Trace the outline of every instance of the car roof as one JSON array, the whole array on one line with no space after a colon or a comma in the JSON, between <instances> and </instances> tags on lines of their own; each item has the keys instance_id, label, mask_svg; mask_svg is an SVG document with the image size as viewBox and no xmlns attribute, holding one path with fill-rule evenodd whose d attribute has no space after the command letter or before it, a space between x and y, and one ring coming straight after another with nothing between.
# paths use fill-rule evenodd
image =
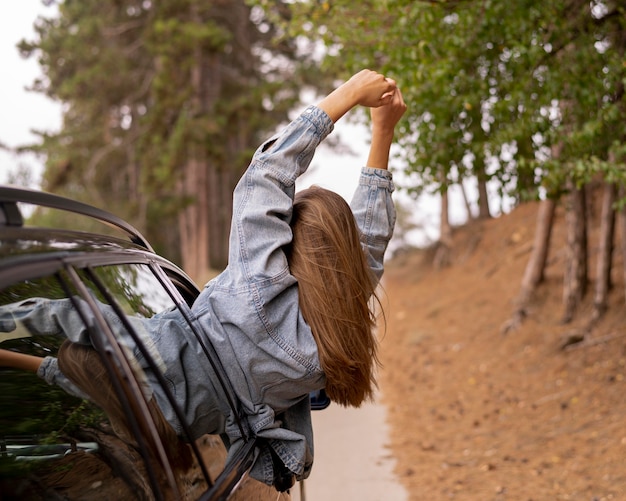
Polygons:
<instances>
[{"instance_id":1,"label":"car roof","mask_svg":"<svg viewBox=\"0 0 626 501\"><path fill-rule=\"evenodd\" d=\"M0 243L0 255L7 257L13 255L28 253L71 252L130 251L146 251L147 249L129 241L107 235L103 235L89 232L60 229L28 227L0 226L2 230L2 237Z\"/></svg>"},{"instance_id":2,"label":"car roof","mask_svg":"<svg viewBox=\"0 0 626 501\"><path fill-rule=\"evenodd\" d=\"M96 264L113 264L157 262L172 279L175 274L177 284L192 294L197 293L197 286L189 276L174 263L155 253L151 245L135 227L109 212L57 195L19 187L0 185L0 288L10 284L16 280L40 277L52 273L65 264L71 263L79 267ZM82 231L51 226L37 227L28 225L23 216L25 205L48 208L70 213L91 223L96 221L105 225L88 224L90 228L95 227L103 231Z\"/></svg>"},{"instance_id":3,"label":"car roof","mask_svg":"<svg viewBox=\"0 0 626 501\"><path fill-rule=\"evenodd\" d=\"M9 227L24 227L24 220L17 203L26 203L41 207L46 207L85 216L117 228L126 234L132 242L153 252L151 245L136 228L124 220L113 214L84 203L54 194L18 187L5 185L0 187L0 226Z\"/></svg>"}]
</instances>

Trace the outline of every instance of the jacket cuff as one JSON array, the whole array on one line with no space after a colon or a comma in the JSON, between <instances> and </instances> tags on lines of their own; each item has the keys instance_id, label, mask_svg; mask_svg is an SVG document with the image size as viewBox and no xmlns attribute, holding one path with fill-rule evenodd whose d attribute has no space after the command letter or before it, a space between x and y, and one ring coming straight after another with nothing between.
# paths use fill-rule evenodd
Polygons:
<instances>
[{"instance_id":1,"label":"jacket cuff","mask_svg":"<svg viewBox=\"0 0 626 501\"><path fill-rule=\"evenodd\" d=\"M369 167L363 167L361 171L361 176L359 182L360 185L369 186L375 186L388 189L391 193L395 190L395 186L393 182L393 174L388 170Z\"/></svg>"}]
</instances>

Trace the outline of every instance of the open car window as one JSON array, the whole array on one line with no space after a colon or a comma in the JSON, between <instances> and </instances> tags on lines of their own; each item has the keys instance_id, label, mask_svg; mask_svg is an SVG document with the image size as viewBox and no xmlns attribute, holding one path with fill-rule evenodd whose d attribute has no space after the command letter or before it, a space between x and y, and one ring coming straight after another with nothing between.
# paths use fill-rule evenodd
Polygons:
<instances>
[{"instance_id":1,"label":"open car window","mask_svg":"<svg viewBox=\"0 0 626 501\"><path fill-rule=\"evenodd\" d=\"M169 429L151 390L154 384L166 384L158 354L153 352L141 322L164 312L176 310L176 305L147 264L101 266L83 270L73 270L35 280L26 280L0 291L0 348L56 359L70 381L59 380L50 385L32 373L10 369L0 369L0 390L3 396L0 406L0 491L9 498L49 499L53 492L68 499L106 499L135 497L142 491L149 498L166 498L180 494L191 499L197 498L211 486L205 462L210 461L211 472L215 477L220 471L226 453L220 440L210 435L188 444ZM168 388L159 393L168 396ZM180 492L182 483L186 492Z\"/></svg>"}]
</instances>

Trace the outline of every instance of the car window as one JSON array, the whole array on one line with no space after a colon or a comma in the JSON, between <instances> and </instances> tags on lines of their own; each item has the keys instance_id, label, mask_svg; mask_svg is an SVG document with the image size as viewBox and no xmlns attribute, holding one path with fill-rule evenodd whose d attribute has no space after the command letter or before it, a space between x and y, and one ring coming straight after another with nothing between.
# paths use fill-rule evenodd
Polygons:
<instances>
[{"instance_id":1,"label":"car window","mask_svg":"<svg viewBox=\"0 0 626 501\"><path fill-rule=\"evenodd\" d=\"M148 265L136 264L94 267L93 271L120 306L125 314L134 316L151 317L160 312L173 308L176 305L152 272ZM89 279L84 279L85 283L97 294L97 290Z\"/></svg>"},{"instance_id":2,"label":"car window","mask_svg":"<svg viewBox=\"0 0 626 501\"><path fill-rule=\"evenodd\" d=\"M55 486L64 483L75 497L95 482L102 481L111 471L105 460L93 461L99 457L100 446L93 437L81 434L81 430L104 425L106 417L98 407L69 393L56 385L49 385L35 374L23 370L0 368L0 391L2 395L0 402L0 493L10 499L45 499L50 497ZM67 295L57 275L36 280L24 280L0 291L0 348L41 357L56 357L64 339L46 333L34 334L28 327L28 319L20 319L14 305L34 305L43 300L65 301ZM88 479L71 473L73 464L92 463L92 473ZM115 488L122 490L127 488L123 482ZM83 486L83 480L89 480L87 484Z\"/></svg>"},{"instance_id":3,"label":"car window","mask_svg":"<svg viewBox=\"0 0 626 501\"><path fill-rule=\"evenodd\" d=\"M0 291L0 348L45 357L59 358L71 380L50 385L34 374L14 369L0 369L0 387L3 397L0 403L0 491L9 499L12 493L19 498L48 499L49 489L69 499L104 499L134 497L142 490L148 494L157 484L165 493L173 487L163 480L178 477L180 472L162 462L174 459L185 465L187 498L198 498L209 482L198 444L206 444L218 451L215 441L206 438L188 445L169 430L150 388L160 370L158 355L145 346L143 352L136 345L148 339L141 322L160 313L175 310L175 304L147 264L103 266L64 272L49 277L24 281ZM62 324L74 342L68 343L57 333L58 324ZM104 331L114 335L118 343L112 346ZM93 347L107 354L103 359ZM130 368L133 378L124 371Z\"/></svg>"}]
</instances>

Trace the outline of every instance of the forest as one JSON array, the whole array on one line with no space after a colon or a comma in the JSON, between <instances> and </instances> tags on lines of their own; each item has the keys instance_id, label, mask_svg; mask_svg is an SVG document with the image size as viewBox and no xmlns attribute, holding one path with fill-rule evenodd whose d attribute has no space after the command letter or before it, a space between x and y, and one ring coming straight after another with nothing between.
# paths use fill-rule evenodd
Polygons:
<instances>
[{"instance_id":1,"label":"forest","mask_svg":"<svg viewBox=\"0 0 626 501\"><path fill-rule=\"evenodd\" d=\"M227 0L126 0L58 0L58 16L37 19L35 40L23 40L18 47L24 57L38 59L42 74L32 87L63 104L63 125L57 133L41 133L39 143L23 146L47 159L42 188L111 209L139 228L161 253L177 262L195 279L226 264L232 190L259 142L286 120L307 89L322 93L361 68L373 68L396 79L409 109L397 130L398 158L394 162L403 173L401 189L415 198L434 192L440 198L440 229L432 260L436 268L450 265L454 230L448 216L450 187L460 187L471 220L494 217L494 200L508 198L516 206L533 200L540 203L532 246L513 313L503 332L516 330L528 315L528 304L543 279L557 207L564 207L567 245L563 282L563 322L571 322L583 297L593 293L593 310L587 319L590 330L607 309L615 250L621 253L626 264L626 234L626 6L618 0L520 0L512 3L493 0L337 0L333 1ZM591 198L600 198L601 215L597 242L588 241ZM590 263L589 245L599 247Z\"/></svg>"}]
</instances>

